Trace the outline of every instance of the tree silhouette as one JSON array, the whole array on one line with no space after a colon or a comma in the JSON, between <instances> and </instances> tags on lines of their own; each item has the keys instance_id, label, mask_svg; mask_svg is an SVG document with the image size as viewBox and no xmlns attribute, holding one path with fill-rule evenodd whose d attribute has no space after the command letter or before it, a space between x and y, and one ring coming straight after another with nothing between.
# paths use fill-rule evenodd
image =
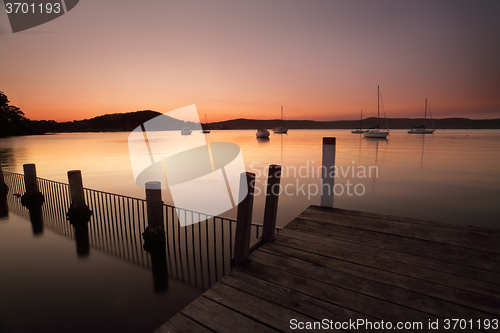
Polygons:
<instances>
[{"instance_id":1,"label":"tree silhouette","mask_svg":"<svg viewBox=\"0 0 500 333\"><path fill-rule=\"evenodd\" d=\"M15 106L9 105L10 102L5 94L0 90L0 136L19 135L24 134L26 130L27 123L29 120L25 117L23 112L19 108Z\"/></svg>"}]
</instances>

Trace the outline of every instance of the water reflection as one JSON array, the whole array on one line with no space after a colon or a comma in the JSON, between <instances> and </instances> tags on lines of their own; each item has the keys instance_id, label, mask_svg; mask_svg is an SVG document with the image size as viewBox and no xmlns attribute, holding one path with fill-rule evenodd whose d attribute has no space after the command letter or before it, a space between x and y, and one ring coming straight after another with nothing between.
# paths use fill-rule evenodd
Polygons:
<instances>
[{"instance_id":1,"label":"water reflection","mask_svg":"<svg viewBox=\"0 0 500 333\"><path fill-rule=\"evenodd\" d=\"M5 165L3 166L9 167L15 164L15 160L14 149L7 147L0 147L0 164Z\"/></svg>"},{"instance_id":2,"label":"water reflection","mask_svg":"<svg viewBox=\"0 0 500 333\"><path fill-rule=\"evenodd\" d=\"M90 252L89 228L88 224L76 224L78 225L74 225L74 234L76 242L77 257L81 258L85 258L89 256Z\"/></svg>"},{"instance_id":3,"label":"water reflection","mask_svg":"<svg viewBox=\"0 0 500 333\"><path fill-rule=\"evenodd\" d=\"M29 208L29 217L32 227L33 235L35 236L39 236L43 234L44 230L44 225L43 221L42 208L40 207L31 207L33 208Z\"/></svg>"},{"instance_id":4,"label":"water reflection","mask_svg":"<svg viewBox=\"0 0 500 333\"><path fill-rule=\"evenodd\" d=\"M141 234L146 228L146 204L145 200L88 189L84 189L85 202L93 212L89 223L71 225L65 218L70 206L69 185L38 178L36 184L46 199L42 207L27 209L21 205L19 198L12 193L22 193L24 186L24 179L22 175L5 172L6 180L11 190L7 198L13 212L31 218L34 235L41 235L44 227L64 236L75 239L77 256L82 259L89 256L91 247L147 269L151 269L153 280L153 288L156 293L163 293L168 290L168 279L172 278L200 289L205 290L231 270L230 259L232 255L232 243L234 235L233 225L234 221L218 217L213 217L164 205L164 223L167 242L164 248L144 251ZM195 214L199 214L198 218L202 222L181 228L178 222L179 214L183 214L186 219L195 218ZM259 237L259 229L253 226L253 238Z\"/></svg>"}]
</instances>

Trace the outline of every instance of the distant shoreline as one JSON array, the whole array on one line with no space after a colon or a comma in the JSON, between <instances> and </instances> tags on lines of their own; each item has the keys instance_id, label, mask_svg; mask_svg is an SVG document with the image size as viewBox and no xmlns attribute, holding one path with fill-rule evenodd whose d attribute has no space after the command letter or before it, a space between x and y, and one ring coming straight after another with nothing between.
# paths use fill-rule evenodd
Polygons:
<instances>
[{"instance_id":1,"label":"distant shoreline","mask_svg":"<svg viewBox=\"0 0 500 333\"><path fill-rule=\"evenodd\" d=\"M141 124L163 114L157 111L147 110L133 112L125 113L107 114L89 119L64 122L58 122L51 120L42 120L34 121L28 119L22 130L16 135L36 135L54 133L110 132L131 132ZM203 128L215 130L254 130L260 128L270 129L282 126L291 129L353 129L360 128L360 120L345 120L325 121L303 120L289 120L283 121L279 119L268 120L248 119L234 119L224 121L201 124ZM432 120L420 118L397 118L379 119L371 117L362 120L362 128L365 129L379 125L381 129L407 129L425 124L427 128L446 129L500 129L500 118L490 119L446 118ZM200 125L192 122L185 122L181 120L170 118L169 125L165 130L180 130L184 128L195 129Z\"/></svg>"}]
</instances>

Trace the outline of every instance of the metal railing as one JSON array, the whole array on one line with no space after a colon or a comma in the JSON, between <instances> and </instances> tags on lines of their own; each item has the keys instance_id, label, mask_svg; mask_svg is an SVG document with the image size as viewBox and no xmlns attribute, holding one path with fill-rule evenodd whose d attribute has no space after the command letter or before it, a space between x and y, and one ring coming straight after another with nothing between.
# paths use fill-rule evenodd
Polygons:
<instances>
[{"instance_id":1,"label":"metal railing","mask_svg":"<svg viewBox=\"0 0 500 333\"><path fill-rule=\"evenodd\" d=\"M231 270L230 260L233 255L236 220L218 216L211 216L164 204L163 209L164 226L166 234L166 255L169 276L201 289L207 289ZM89 245L93 248L144 268L151 269L151 256L143 248L142 232L146 229L147 223L146 200L90 189L84 188L84 195L86 203L93 212L89 222ZM64 183L41 178L37 178L38 189L44 196L45 200L41 208L42 226L64 236L75 239L74 229L66 218L71 202L69 185ZM10 210L33 221L33 212L22 206L20 198L25 192L24 175L4 171L5 183L9 186L8 201ZM183 227L177 222L180 215L198 215L200 222ZM256 240L262 233L262 225L253 223L251 239Z\"/></svg>"}]
</instances>

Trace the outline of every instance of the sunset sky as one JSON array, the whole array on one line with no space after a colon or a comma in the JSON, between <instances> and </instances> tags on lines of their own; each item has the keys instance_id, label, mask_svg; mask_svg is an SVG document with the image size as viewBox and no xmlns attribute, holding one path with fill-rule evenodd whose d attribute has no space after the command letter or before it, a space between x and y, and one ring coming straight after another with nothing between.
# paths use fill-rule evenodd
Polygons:
<instances>
[{"instance_id":1,"label":"sunset sky","mask_svg":"<svg viewBox=\"0 0 500 333\"><path fill-rule=\"evenodd\" d=\"M376 88L379 84L388 117L423 117L424 99L428 98L433 117L500 118L500 1L494 0L364 0L175 0L83 0L71 11L59 18L35 28L13 34L4 7L0 3L0 90L31 119L53 119L58 121L83 119L107 113L127 112L148 109L166 112L195 103L201 118L206 113L209 121L243 118L279 119L282 104L287 119L313 119L317 120L358 119L361 108L365 117L376 116Z\"/></svg>"}]
</instances>

